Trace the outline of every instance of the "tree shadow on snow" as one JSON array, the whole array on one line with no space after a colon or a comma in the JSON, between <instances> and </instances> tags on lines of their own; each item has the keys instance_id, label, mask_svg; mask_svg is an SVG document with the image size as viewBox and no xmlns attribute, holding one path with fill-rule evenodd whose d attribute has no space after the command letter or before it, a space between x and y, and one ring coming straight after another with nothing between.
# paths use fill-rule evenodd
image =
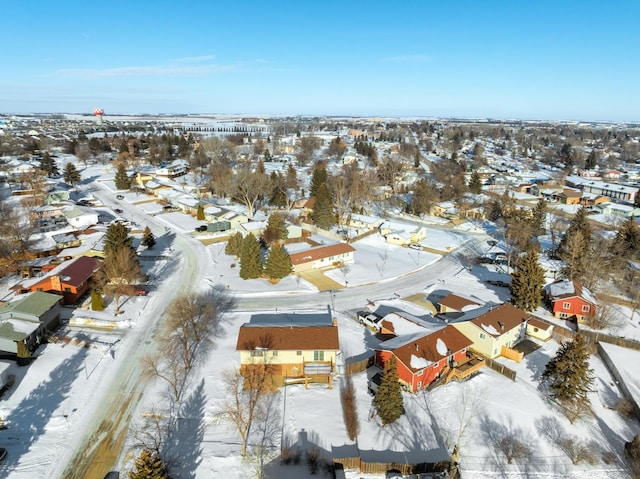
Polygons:
<instances>
[{"instance_id":1,"label":"tree shadow on snow","mask_svg":"<svg viewBox=\"0 0 640 479\"><path fill-rule=\"evenodd\" d=\"M21 457L29 452L31 448L45 432L48 424L56 411L67 397L72 385L83 368L83 362L86 352L85 348L79 348L74 355L66 359L50 373L49 377L38 384L20 403L6 419L8 420L9 428L0 432L0 444L7 449L8 454L1 466L0 471L13 471L18 467ZM56 417L61 418L74 413L75 410L63 410L56 413ZM37 367L37 360L30 369L32 374L38 374L32 367Z\"/></svg>"},{"instance_id":2,"label":"tree shadow on snow","mask_svg":"<svg viewBox=\"0 0 640 479\"><path fill-rule=\"evenodd\" d=\"M168 430L163 446L162 454L170 464L172 473L176 473L177 477L185 478L195 478L197 469L202 461L202 444L205 428L206 396L204 392L204 381L203 379L193 392L181 405L177 413L177 417L173 417L167 426Z\"/></svg>"}]
</instances>

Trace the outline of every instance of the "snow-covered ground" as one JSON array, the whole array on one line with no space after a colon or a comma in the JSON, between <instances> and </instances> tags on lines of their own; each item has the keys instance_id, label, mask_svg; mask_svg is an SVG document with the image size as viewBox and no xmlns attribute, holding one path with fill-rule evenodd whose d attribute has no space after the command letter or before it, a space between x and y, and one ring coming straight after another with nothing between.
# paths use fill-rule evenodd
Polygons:
<instances>
[{"instance_id":1,"label":"snow-covered ground","mask_svg":"<svg viewBox=\"0 0 640 479\"><path fill-rule=\"evenodd\" d=\"M407 414L392 425L382 428L371 413L371 398L367 392L367 372L354 375L361 431L357 441L362 451L402 451L408 458L445 459L453 444L459 442L464 478L627 478L619 464L605 465L601 454L609 450L621 459L622 444L640 431L640 427L610 409L622 398L612 378L597 356L590 361L597 378L591 398L594 416L572 426L538 390L538 380L547 360L554 354L558 344L549 342L517 364L509 361L507 366L519 372L515 383L486 368L477 376L464 383L451 383L428 393L404 394ZM12 479L59 477L84 431L91 426L97 403L108 394L114 372L137 346L134 333L151 329L183 282L182 269L191 264L181 248L194 244L191 235L198 221L181 213L161 213L147 198L128 193L123 200L116 200L112 172L99 164L82 173L106 180L93 188L109 208L123 206L124 216L144 226L147 221L158 231L158 243L152 252L162 258L142 263L150 277L150 296L130 298L121 306L125 313L114 318L111 303L103 314L80 308L73 313L73 322L60 331L61 341L40 347L37 360L25 367L11 366L9 373L16 375L16 383L0 397L0 415L9 426L0 433L0 445L8 449L8 456L0 466L0 476ZM509 300L507 288L487 286L486 280L508 280L507 267L474 264L473 255L488 250L488 245L448 263L448 251L457 252L471 242L480 243L476 224L454 230L429 225L423 246L442 254L389 245L377 235L355 242L355 264L326 272L329 277L349 287L341 291L344 304L353 307L350 289L380 283L391 298L402 278L415 279L425 297L457 291L489 303ZM238 434L219 418L220 406L226 397L221 373L239 367L239 357L235 350L238 328L260 310L233 311L224 317L222 330L207 358L193 376L171 444L176 457L177 477L224 477L229 479L253 477L255 464L241 458ZM332 446L350 445L342 419L338 376L332 390L323 385L291 385L279 392L273 405L273 443L279 447L282 433L293 441L303 438L329 452ZM295 310L311 307L291 297L308 297L317 291L314 286L292 275L274 285L263 279L245 281L239 278L237 260L224 254L224 242L197 247L197 288L204 289L217 285L239 298L262 297L281 308ZM343 356L358 356L375 347L377 340L354 320L351 311L338 309L337 315ZM574 466L556 444L560 436L595 442L591 447L599 463ZM521 439L531 450L531 459L508 465L495 446L498 440L509 433ZM131 426L138 426L145 414L164 408L164 384L157 382L149 385ZM306 466L283 467L273 453L266 458L268 477L289 478L309 477ZM382 303L418 315L428 314L400 297ZM124 472L131 463L131 456L122 456L118 469ZM346 471L347 478L372 477L355 471ZM459 435L461 421L469 424L464 434Z\"/></svg>"}]
</instances>

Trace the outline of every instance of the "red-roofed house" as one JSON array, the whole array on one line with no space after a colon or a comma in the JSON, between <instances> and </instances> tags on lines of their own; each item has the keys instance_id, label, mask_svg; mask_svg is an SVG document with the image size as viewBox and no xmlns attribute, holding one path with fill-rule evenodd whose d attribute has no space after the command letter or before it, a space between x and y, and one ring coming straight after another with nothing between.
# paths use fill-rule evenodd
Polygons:
<instances>
[{"instance_id":1,"label":"red-roofed house","mask_svg":"<svg viewBox=\"0 0 640 479\"><path fill-rule=\"evenodd\" d=\"M75 304L78 299L89 289L89 280L102 266L102 261L97 258L82 256L61 264L52 270L44 277L38 277L26 281L13 287L17 294L36 291L42 291L62 295L64 300L64 304Z\"/></svg>"},{"instance_id":2,"label":"red-roofed house","mask_svg":"<svg viewBox=\"0 0 640 479\"><path fill-rule=\"evenodd\" d=\"M240 352L241 370L243 374L254 365L260 366L268 365L269 375L273 376L277 384L282 384L285 379L297 379L307 377L310 382L330 382L330 376L335 370L336 359L339 352L338 328L336 322L323 325L302 325L291 322L284 324L278 324L256 325L249 323L242 325L239 331L236 350Z\"/></svg>"},{"instance_id":3,"label":"red-roofed house","mask_svg":"<svg viewBox=\"0 0 640 479\"><path fill-rule=\"evenodd\" d=\"M444 328L430 334L399 337L383 342L376 351L375 358L376 365L382 368L391 357L396 357L398 376L401 383L406 386L409 391L414 392L426 387L445 374L451 369L468 360L467 352L472 345L472 341L449 324Z\"/></svg>"},{"instance_id":4,"label":"red-roofed house","mask_svg":"<svg viewBox=\"0 0 640 479\"><path fill-rule=\"evenodd\" d=\"M567 279L563 279L549 284L544 288L545 294L551 309L555 317L565 319L574 317L580 322L586 322L590 318L594 317L597 311L597 303L595 298L589 290L576 281L572 281Z\"/></svg>"},{"instance_id":5,"label":"red-roofed house","mask_svg":"<svg viewBox=\"0 0 640 479\"><path fill-rule=\"evenodd\" d=\"M306 250L289 254L294 272L300 272L345 264L354 262L353 255L355 248L347 243L337 243L332 245L312 247Z\"/></svg>"}]
</instances>

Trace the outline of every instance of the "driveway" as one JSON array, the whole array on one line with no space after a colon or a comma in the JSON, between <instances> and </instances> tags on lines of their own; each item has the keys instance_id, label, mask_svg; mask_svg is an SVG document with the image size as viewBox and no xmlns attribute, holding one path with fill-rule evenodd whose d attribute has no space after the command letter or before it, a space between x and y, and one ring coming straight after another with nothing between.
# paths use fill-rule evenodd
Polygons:
<instances>
[{"instance_id":1,"label":"driveway","mask_svg":"<svg viewBox=\"0 0 640 479\"><path fill-rule=\"evenodd\" d=\"M332 290L341 289L345 288L345 286L325 276L321 270L311 270L299 273L300 277L317 287L319 291L325 291Z\"/></svg>"}]
</instances>

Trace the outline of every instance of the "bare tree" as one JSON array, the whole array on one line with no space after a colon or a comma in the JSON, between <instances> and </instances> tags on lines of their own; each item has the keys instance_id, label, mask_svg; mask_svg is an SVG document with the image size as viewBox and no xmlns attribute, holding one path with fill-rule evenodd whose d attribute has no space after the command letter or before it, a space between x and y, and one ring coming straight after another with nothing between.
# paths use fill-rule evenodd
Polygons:
<instances>
[{"instance_id":1,"label":"bare tree","mask_svg":"<svg viewBox=\"0 0 640 479\"><path fill-rule=\"evenodd\" d=\"M248 215L251 219L254 214L257 202L268 193L270 184L269 179L265 174L258 171L252 171L247 168L242 168L235 176L233 180L233 197L244 204L248 210Z\"/></svg>"},{"instance_id":2,"label":"bare tree","mask_svg":"<svg viewBox=\"0 0 640 479\"><path fill-rule=\"evenodd\" d=\"M145 377L152 379L158 378L164 381L170 386L173 400L179 402L185 389L189 375L189 371L184 368L184 364L181 357L173 351L159 351L157 354L145 356L142 360L142 366Z\"/></svg>"},{"instance_id":3,"label":"bare tree","mask_svg":"<svg viewBox=\"0 0 640 479\"><path fill-rule=\"evenodd\" d=\"M99 288L108 296L114 297L114 313L118 313L119 309L119 301L122 296L133 294L133 286L139 279L141 275L141 269L135 251L129 247L125 246L116 249L108 253L103 268L95 275L95 280Z\"/></svg>"},{"instance_id":4,"label":"bare tree","mask_svg":"<svg viewBox=\"0 0 640 479\"><path fill-rule=\"evenodd\" d=\"M253 364L244 366L242 372L236 369L223 373L223 380L228 398L221 407L220 416L222 420L234 425L241 438L241 455L246 457L249 438L255 423L265 420L265 416L268 411L267 405L275 389L272 380L270 364L263 358Z\"/></svg>"}]
</instances>

